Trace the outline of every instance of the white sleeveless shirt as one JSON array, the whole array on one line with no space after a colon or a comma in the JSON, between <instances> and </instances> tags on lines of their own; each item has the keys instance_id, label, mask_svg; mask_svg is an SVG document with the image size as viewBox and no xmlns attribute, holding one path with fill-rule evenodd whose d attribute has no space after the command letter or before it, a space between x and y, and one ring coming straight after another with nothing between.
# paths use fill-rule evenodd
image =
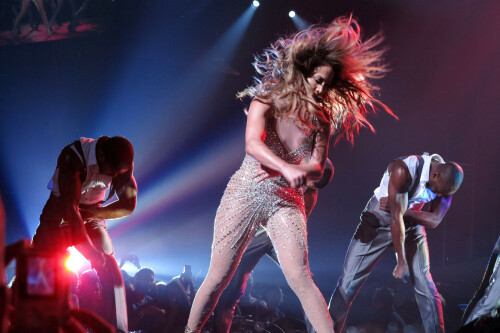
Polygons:
<instances>
[{"instance_id":1,"label":"white sleeveless shirt","mask_svg":"<svg viewBox=\"0 0 500 333\"><path fill-rule=\"evenodd\" d=\"M79 204L85 204L87 205L101 202L105 199L106 191L110 186L112 181L112 177L100 173L96 157L96 148L97 140L83 137L80 140L84 156L84 161L81 161L86 165L87 173L84 183L83 182L81 189L81 196ZM59 168L56 169L47 187L55 196L59 198L60 194L58 181L59 173ZM80 154L72 144L71 148L75 151L76 155L80 158Z\"/></svg>"},{"instance_id":2,"label":"white sleeveless shirt","mask_svg":"<svg viewBox=\"0 0 500 333\"><path fill-rule=\"evenodd\" d=\"M419 184L414 193L412 198L408 198L408 209L415 211L420 211L424 204L433 200L437 195L425 186L429 180L429 177L431 164L431 160L434 159L441 163L445 163L442 157L438 154L434 154L430 156L427 154L423 154L422 156L424 163L419 182ZM387 170L386 170L380 183L379 187L374 190L374 193L378 201L383 197L388 197L388 187L390 176ZM416 180L416 175L418 159L417 155L411 155L402 160L407 166L410 172L412 180L412 183L409 188L412 188Z\"/></svg>"}]
</instances>

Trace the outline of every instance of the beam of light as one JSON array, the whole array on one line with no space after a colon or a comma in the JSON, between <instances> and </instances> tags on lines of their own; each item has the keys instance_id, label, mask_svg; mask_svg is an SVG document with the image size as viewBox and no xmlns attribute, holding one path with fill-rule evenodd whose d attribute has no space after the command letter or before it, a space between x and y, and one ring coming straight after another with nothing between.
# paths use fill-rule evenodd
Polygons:
<instances>
[{"instance_id":1,"label":"beam of light","mask_svg":"<svg viewBox=\"0 0 500 333\"><path fill-rule=\"evenodd\" d=\"M128 137L134 145L136 151L135 172L136 178L140 178L142 174L150 174L152 170L157 169L165 156L169 156L175 148L183 144L192 133L183 129L202 127L208 118L214 117L213 113L200 111L213 99L220 98L215 93L226 74L239 74L231 66L231 61L242 38L255 12L254 8L250 5L245 11L214 44L205 54L200 54L198 62L189 67L188 71L171 78L172 82L168 83L166 88L163 84L145 89L138 85L143 71L144 64L142 58L140 65L134 65L133 68L141 68L140 72L132 73L120 80L121 84L117 85L117 99L111 100L97 133L107 133L111 131L109 124L113 124L112 129L118 129L123 133L132 133ZM153 65L156 76L172 76L159 61ZM124 93L120 90L133 91L145 91L137 94ZM158 145L162 146L162 156L158 154ZM234 98L234 92L230 92L230 98Z\"/></svg>"},{"instance_id":2,"label":"beam of light","mask_svg":"<svg viewBox=\"0 0 500 333\"><path fill-rule=\"evenodd\" d=\"M5 174L23 176L5 177L5 193L11 192L17 207L8 207L18 213L20 221L10 221L27 226L24 232L19 231L9 240L14 241L23 237L30 237L34 234L39 221L38 217L49 195L46 186L55 168L56 161L61 148L81 136L96 138L101 135L123 135L130 139L136 151L135 172L136 178L140 178L142 174L148 175L154 170L161 168L163 157L171 155L173 147L180 146L192 132L188 130L202 126L212 114L203 110L208 100L219 97L214 94L224 76L230 73L237 74L230 66L230 62L255 12L255 8L249 7L235 21L209 51L199 57L202 61L190 67L186 75L178 75L183 69L167 67L169 62L175 62L175 57L165 52L159 45L157 36L143 38L152 34L144 32L140 45L134 44L136 50L131 59L125 60L126 64L124 73L116 75L116 82L110 82L109 98L103 98L103 105L95 105L107 112L100 112L98 122L89 121L88 112L67 112L67 110L79 110L71 103L64 103L63 99L46 114L51 120L51 128L58 128L47 137L47 127L41 125L37 118L14 113L10 115L11 121L0 125L3 135L9 139L9 145L4 148L7 152L1 156L17 156L2 162ZM33 140L32 150L41 152L38 156L17 153L26 149L25 139L20 137L19 128L30 128L32 136L45 140ZM19 170L19 165L31 165L34 159L38 160L36 168L29 168L29 172ZM23 191L25 182L34 190ZM158 146L162 146L162 154L158 154ZM230 92L230 98L234 98L234 92ZM145 61L145 57L152 62ZM72 92L68 91L70 97Z\"/></svg>"},{"instance_id":3,"label":"beam of light","mask_svg":"<svg viewBox=\"0 0 500 333\"><path fill-rule=\"evenodd\" d=\"M213 45L208 52L200 57L201 60L194 67L194 71L189 74L188 77L197 78L200 76L199 70L206 71L207 69L211 70L215 69L220 71L238 74L237 72L233 72L229 67L234 56L237 48L241 42L242 38L248 27L256 11L250 6ZM211 82L218 84L221 80L221 76L212 74Z\"/></svg>"},{"instance_id":4,"label":"beam of light","mask_svg":"<svg viewBox=\"0 0 500 333\"><path fill-rule=\"evenodd\" d=\"M293 11L288 14L291 17L294 24L298 31L299 30L303 30L309 27L311 24L302 18L294 12ZM292 17L292 15L289 14L292 13L292 12L294 13Z\"/></svg>"},{"instance_id":5,"label":"beam of light","mask_svg":"<svg viewBox=\"0 0 500 333\"><path fill-rule=\"evenodd\" d=\"M15 183L15 177L11 176L16 174L14 173L7 173L3 171L5 166L0 163L0 189L0 201L4 200L0 203L0 207L3 203L4 208L2 212L6 215L3 215L5 232L5 244L13 243L19 239L29 237L32 235L29 224L26 219L26 212L21 207L22 201L18 200L17 196L23 196L12 189L17 188L9 183ZM11 175L8 177L3 177L3 175L7 175ZM13 169L18 172L20 170ZM4 153L2 156L6 156ZM0 215L2 215L1 211Z\"/></svg>"},{"instance_id":6,"label":"beam of light","mask_svg":"<svg viewBox=\"0 0 500 333\"><path fill-rule=\"evenodd\" d=\"M210 261L210 244L212 240L213 222L215 215L216 205L209 207L201 207L193 206L190 212L183 210L180 214L176 214L171 221L166 221L157 224L145 231L139 227L131 233L124 235L114 243L117 253L123 253L131 249L140 256L142 266L154 268L155 273L172 276L178 274L184 265L189 264L204 277Z\"/></svg>"},{"instance_id":7,"label":"beam of light","mask_svg":"<svg viewBox=\"0 0 500 333\"><path fill-rule=\"evenodd\" d=\"M237 48L241 42L242 38L248 27L256 11L250 5L246 10L215 43L208 52L200 57L201 61L194 66L194 71L189 76L193 75L197 77L199 76L199 70L207 69L213 69L218 62L224 62L224 66L229 66ZM215 81L220 81L221 75L214 77Z\"/></svg>"},{"instance_id":8,"label":"beam of light","mask_svg":"<svg viewBox=\"0 0 500 333\"><path fill-rule=\"evenodd\" d=\"M68 250L70 254L66 260L65 263L65 267L69 270L74 272L79 273L90 268L90 264L88 260L75 248L71 246Z\"/></svg>"},{"instance_id":9,"label":"beam of light","mask_svg":"<svg viewBox=\"0 0 500 333\"><path fill-rule=\"evenodd\" d=\"M134 141L134 145L138 147L135 151L141 151L140 159L136 163L136 177L149 173L156 168L161 170L161 166L153 163L161 163L165 157L171 155L174 148L183 145L186 140L185 135L193 135L184 129L205 128L207 120L218 116L208 112L199 112L215 98L221 98L216 92L225 74L235 74L229 65L256 10L250 6L216 42L207 52L199 57L199 61L192 66L188 72L182 75L182 82L174 85L167 95L162 90L155 100L155 105L150 108L160 110L161 119L151 119L142 132L140 128L133 131L148 139L154 132L154 142L160 143L162 156L158 154L158 144L152 146L151 141L144 141L144 147ZM242 135L242 128L237 128L234 133L229 133L226 139L203 148L200 152L192 151L186 156L182 154L177 168L173 170L165 170L159 175L155 185L147 189L140 189L136 211L129 217L120 221L107 221L111 237L115 240L116 248L120 247L119 241L132 233L138 239L126 244L126 250L140 253L142 248L151 244L143 241L148 235L141 236L144 223L151 224L155 217L170 210L189 196L215 183L227 180L229 175L236 170L235 166L244 157L244 145ZM212 224L208 223L204 234L211 232ZM234 92L230 92L229 98L234 98ZM205 217L210 222L214 216ZM134 248L134 244L141 248ZM148 257L153 256L148 252Z\"/></svg>"},{"instance_id":10,"label":"beam of light","mask_svg":"<svg viewBox=\"0 0 500 333\"><path fill-rule=\"evenodd\" d=\"M133 214L125 220L110 220L107 222L112 238L117 237L133 228L138 226L171 208L174 204L182 201L187 196L223 179L228 179L228 175L235 171L234 166L237 162L243 158L244 152L243 142L234 139L235 134L229 136L229 139L220 142L211 147L204 149L200 154L193 154L192 159L187 159L180 164L176 170L172 170L161 179L158 180L154 187L149 189L138 196L137 208Z\"/></svg>"},{"instance_id":11,"label":"beam of light","mask_svg":"<svg viewBox=\"0 0 500 333\"><path fill-rule=\"evenodd\" d=\"M78 137L68 124L70 116L55 116L59 112L59 107L55 107L45 114L45 108L43 113L47 118L56 121L49 126L40 121L38 117L32 114L20 112L10 112L8 120L4 122L0 121L0 128L3 138L2 142L9 142L0 148L0 156L10 156L1 160L0 171L3 175L0 180L0 189L7 199L7 192L10 198L8 200L9 206L5 208L9 211L7 225L20 224L7 229L7 242L13 242L22 238L31 237L34 233L38 224L41 211L50 193L47 189L47 185L55 169L58 155L62 147ZM59 130L47 133L52 125ZM74 122L78 122L78 112L75 112ZM37 163L35 168L33 163L35 159ZM67 136L72 138L66 141ZM20 130L26 128L30 130Z\"/></svg>"}]
</instances>

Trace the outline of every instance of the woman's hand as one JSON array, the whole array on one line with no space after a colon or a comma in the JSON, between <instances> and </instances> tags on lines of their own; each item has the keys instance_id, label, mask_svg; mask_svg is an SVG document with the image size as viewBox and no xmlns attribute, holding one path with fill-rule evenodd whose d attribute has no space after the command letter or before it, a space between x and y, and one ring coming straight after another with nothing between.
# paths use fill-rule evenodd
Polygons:
<instances>
[{"instance_id":1,"label":"woman's hand","mask_svg":"<svg viewBox=\"0 0 500 333\"><path fill-rule=\"evenodd\" d=\"M257 183L263 182L262 181L269 178L273 178L281 176L280 172L269 168L259 163L259 169L253 178L254 179L258 179Z\"/></svg>"},{"instance_id":2,"label":"woman's hand","mask_svg":"<svg viewBox=\"0 0 500 333\"><path fill-rule=\"evenodd\" d=\"M290 185L293 188L298 188L306 184L307 182L307 173L304 169L297 165L289 164L285 164L282 168L282 174L285 179Z\"/></svg>"}]
</instances>

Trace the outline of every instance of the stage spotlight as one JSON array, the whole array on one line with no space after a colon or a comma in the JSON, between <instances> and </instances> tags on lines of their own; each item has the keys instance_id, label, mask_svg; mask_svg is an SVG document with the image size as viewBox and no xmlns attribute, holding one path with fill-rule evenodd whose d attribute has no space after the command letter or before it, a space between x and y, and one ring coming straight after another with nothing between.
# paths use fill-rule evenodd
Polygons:
<instances>
[{"instance_id":1,"label":"stage spotlight","mask_svg":"<svg viewBox=\"0 0 500 333\"><path fill-rule=\"evenodd\" d=\"M252 2L252 6L256 8L260 6L260 2L255 0Z\"/></svg>"},{"instance_id":2,"label":"stage spotlight","mask_svg":"<svg viewBox=\"0 0 500 333\"><path fill-rule=\"evenodd\" d=\"M303 30L310 26L310 23L309 23L302 18L294 11L291 11L290 10L289 15L297 29L299 30Z\"/></svg>"},{"instance_id":3,"label":"stage spotlight","mask_svg":"<svg viewBox=\"0 0 500 333\"><path fill-rule=\"evenodd\" d=\"M77 273L81 271L84 266L89 266L89 262L87 260L76 248L72 247L71 246L68 250L70 254L65 263L66 268Z\"/></svg>"}]
</instances>

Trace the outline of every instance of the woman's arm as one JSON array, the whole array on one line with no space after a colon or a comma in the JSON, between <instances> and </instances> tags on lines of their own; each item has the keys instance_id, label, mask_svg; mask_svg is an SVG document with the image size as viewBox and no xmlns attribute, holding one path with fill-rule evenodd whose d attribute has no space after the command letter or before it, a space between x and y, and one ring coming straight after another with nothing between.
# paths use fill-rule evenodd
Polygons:
<instances>
[{"instance_id":1,"label":"woman's arm","mask_svg":"<svg viewBox=\"0 0 500 333\"><path fill-rule=\"evenodd\" d=\"M317 133L315 140L314 146L309 163L303 164L300 166L307 172L308 180L317 181L321 179L323 175L325 163L328 155L330 135L330 126L326 125L322 130Z\"/></svg>"},{"instance_id":2,"label":"woman's arm","mask_svg":"<svg viewBox=\"0 0 500 333\"><path fill-rule=\"evenodd\" d=\"M248 112L246 130L245 136L246 150L247 153L254 158L263 166L279 172L281 173L282 168L286 162L272 152L264 142L266 135L266 122L269 117L272 117L273 108L271 104L265 103L259 100L254 99L251 104Z\"/></svg>"},{"instance_id":3,"label":"woman's arm","mask_svg":"<svg viewBox=\"0 0 500 333\"><path fill-rule=\"evenodd\" d=\"M265 103L259 100L254 99L250 106L248 114L246 132L246 149L247 153L258 161L264 169L271 169L276 173L268 172L268 175L276 176L278 172L289 182L290 186L296 188L306 184L308 179L319 179L322 175L328 147L328 135L323 134L322 138L317 140L310 163L301 166L288 163L272 152L264 142L266 134L265 128L267 119L272 116L272 105L269 103Z\"/></svg>"}]
</instances>

